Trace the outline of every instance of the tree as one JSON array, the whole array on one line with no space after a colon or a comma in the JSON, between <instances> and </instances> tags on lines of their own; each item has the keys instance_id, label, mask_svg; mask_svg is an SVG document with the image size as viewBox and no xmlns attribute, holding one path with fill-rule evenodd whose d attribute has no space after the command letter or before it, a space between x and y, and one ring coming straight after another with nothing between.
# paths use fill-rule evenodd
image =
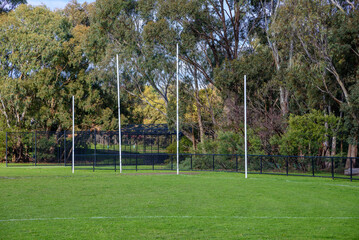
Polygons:
<instances>
[{"instance_id":1,"label":"tree","mask_svg":"<svg viewBox=\"0 0 359 240\"><path fill-rule=\"evenodd\" d=\"M1 15L0 28L0 38L2 39L0 60L1 62L0 75L1 87L0 91L1 113L4 115L8 128L25 128L29 127L30 121L27 117L31 112L40 109L39 101L45 94L52 95L57 91L56 86L60 86L62 78L61 74L65 59L62 56L63 51L61 46L63 42L67 40L69 29L66 20L59 15L48 10L42 7L34 8L26 5L22 5L15 11Z\"/></svg>"},{"instance_id":2,"label":"tree","mask_svg":"<svg viewBox=\"0 0 359 240\"><path fill-rule=\"evenodd\" d=\"M169 104L171 100L169 96L171 85L174 81L175 71L175 57L166 53L163 49L159 48L151 41L147 41L146 33L143 29L143 24L139 14L136 8L138 2L114 1L98 1L95 6L96 10L91 17L91 25L89 37L89 46L88 50L90 55L97 66L111 66L111 74L104 71L98 71L102 76L106 75L106 83L110 86L115 86L115 74L116 70L114 62L115 55L119 53L121 78L121 90L147 104L158 111L158 114L174 123L173 115L170 118L168 114ZM149 86L155 91L156 95L145 94L146 86ZM98 52L97 43L100 43L104 53ZM151 99L148 97L157 97L161 98L159 102L155 99Z\"/></svg>"},{"instance_id":3,"label":"tree","mask_svg":"<svg viewBox=\"0 0 359 240\"><path fill-rule=\"evenodd\" d=\"M358 4L353 4L343 1L330 1L316 0L306 1L292 0L286 2L280 6L279 14L281 21L274 24L274 31L281 37L279 41L286 45L290 44L286 37L288 31L292 32L298 50L310 66L313 72L316 72L320 81L313 82L318 90L328 96L334 101L343 109L350 109L352 105L350 88L356 83L359 58L357 51L358 47L357 34L359 33L358 24ZM358 122L357 114L353 111L349 111L352 120ZM356 150L348 150L348 157L355 157L357 152ZM356 140L354 145L353 143L348 144L350 149L357 149L357 145ZM351 139L357 139L357 132ZM291 21L290 25L286 24Z\"/></svg>"},{"instance_id":4,"label":"tree","mask_svg":"<svg viewBox=\"0 0 359 240\"><path fill-rule=\"evenodd\" d=\"M66 5L63 11L65 15L69 20L71 22L73 26L82 25L86 26L90 26L90 12L92 11L93 5L94 4L89 4L85 2L83 4L79 4L77 0L72 0L71 2Z\"/></svg>"},{"instance_id":5,"label":"tree","mask_svg":"<svg viewBox=\"0 0 359 240\"><path fill-rule=\"evenodd\" d=\"M131 114L136 115L136 114L141 115L143 124L161 124L166 123L166 113L167 111L165 102L157 93L151 86L145 86L143 93L144 99L139 100L134 109L134 113ZM165 114L160 114L159 112L163 112Z\"/></svg>"},{"instance_id":6,"label":"tree","mask_svg":"<svg viewBox=\"0 0 359 240\"><path fill-rule=\"evenodd\" d=\"M90 75L91 71L88 59L84 52L87 37L88 27L82 24L72 27L66 17L62 16L60 12L53 12L43 7L34 7L22 5L15 11L1 15L0 28L0 37L5 43L1 45L0 92L0 110L5 119L8 128L19 129L31 129L30 122L35 120L37 129L57 131L71 127L71 96L75 95L77 99L76 109L77 125L83 129L91 128L95 124L101 124L99 113L106 112L104 105L108 106L108 102L104 101L103 94L100 84Z\"/></svg>"},{"instance_id":7,"label":"tree","mask_svg":"<svg viewBox=\"0 0 359 240\"><path fill-rule=\"evenodd\" d=\"M25 0L2 0L0 3L0 14L8 12L14 9L19 5L21 4L25 4L28 2Z\"/></svg>"},{"instance_id":8,"label":"tree","mask_svg":"<svg viewBox=\"0 0 359 240\"><path fill-rule=\"evenodd\" d=\"M327 135L331 134L336 131L334 130L339 122L339 118L332 115L324 115L318 111L314 110L309 113L299 116L294 115L290 115L288 123L288 130L283 136L280 141L280 153L284 155L301 156L321 155L322 153L323 143L327 137ZM327 128L325 123L327 123Z\"/></svg>"},{"instance_id":9,"label":"tree","mask_svg":"<svg viewBox=\"0 0 359 240\"><path fill-rule=\"evenodd\" d=\"M181 42L181 51L180 58L187 64L192 66L193 70L192 79L203 79L206 83L218 87L223 94L225 105L225 114L231 112L237 112L232 107L240 104L236 91L234 93L231 88L220 88L224 86L218 85L215 80L215 69L221 67L221 65L240 58L243 51L247 50L248 46L248 38L255 22L256 17L252 15L250 3L247 1L158 1L155 5L158 20L151 22L153 28L164 33L174 29ZM173 36L166 34L153 34L153 39L169 52L174 52ZM240 118L237 115L235 119Z\"/></svg>"}]
</instances>

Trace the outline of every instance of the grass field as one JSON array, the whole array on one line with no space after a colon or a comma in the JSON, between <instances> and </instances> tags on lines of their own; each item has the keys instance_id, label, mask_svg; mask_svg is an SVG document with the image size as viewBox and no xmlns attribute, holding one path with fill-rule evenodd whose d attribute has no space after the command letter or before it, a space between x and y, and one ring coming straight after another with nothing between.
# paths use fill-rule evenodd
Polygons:
<instances>
[{"instance_id":1,"label":"grass field","mask_svg":"<svg viewBox=\"0 0 359 240\"><path fill-rule=\"evenodd\" d=\"M219 173L209 172L192 175L147 175L153 171L145 171L146 175L134 175L134 171L126 171L122 174L111 171L92 171L79 170L72 175L69 167L29 167L7 168L0 164L0 239L359 239L359 182L314 178L259 175L249 175L249 179L244 179L244 175L239 173Z\"/></svg>"}]
</instances>

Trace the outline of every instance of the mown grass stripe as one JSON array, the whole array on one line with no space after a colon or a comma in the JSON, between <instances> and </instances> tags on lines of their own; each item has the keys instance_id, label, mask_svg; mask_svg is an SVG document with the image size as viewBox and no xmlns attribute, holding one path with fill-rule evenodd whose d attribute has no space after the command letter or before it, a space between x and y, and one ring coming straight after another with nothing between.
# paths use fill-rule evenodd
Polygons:
<instances>
[{"instance_id":1,"label":"mown grass stripe","mask_svg":"<svg viewBox=\"0 0 359 240\"><path fill-rule=\"evenodd\" d=\"M38 218L16 219L1 219L0 222L5 222L28 221L37 221L60 220L67 220L100 219L151 219L162 218L167 219L165 218L183 219L187 218L202 219L219 219L223 218L228 219L339 219L337 220L344 219L359 219L359 217L330 217L332 216L326 217L304 216L247 216L119 216L115 217L103 216L97 216L93 217L77 217L59 218L61 217L55 218Z\"/></svg>"}]
</instances>

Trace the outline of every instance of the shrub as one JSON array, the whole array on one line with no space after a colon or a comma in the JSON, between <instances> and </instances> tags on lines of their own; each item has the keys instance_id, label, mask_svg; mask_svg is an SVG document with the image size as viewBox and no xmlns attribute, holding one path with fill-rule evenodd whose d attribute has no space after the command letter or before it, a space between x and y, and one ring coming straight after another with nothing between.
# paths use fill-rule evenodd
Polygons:
<instances>
[{"instance_id":1,"label":"shrub","mask_svg":"<svg viewBox=\"0 0 359 240\"><path fill-rule=\"evenodd\" d=\"M288 128L285 134L280 138L272 139L272 142L278 144L280 149L280 154L285 155L295 155L299 156L308 155L314 155L319 154L319 150L326 139L334 130L337 126L339 118L332 115L325 115L318 111L314 110L309 113L301 116L295 115L290 115L288 123Z\"/></svg>"},{"instance_id":2,"label":"shrub","mask_svg":"<svg viewBox=\"0 0 359 240\"><path fill-rule=\"evenodd\" d=\"M219 132L217 139L213 140L208 140L198 145L198 152L203 153L227 154L244 154L244 137L241 135L232 131L228 131L226 132ZM254 134L253 130L249 129L248 132L248 154L263 154L262 145L259 137Z\"/></svg>"},{"instance_id":3,"label":"shrub","mask_svg":"<svg viewBox=\"0 0 359 240\"><path fill-rule=\"evenodd\" d=\"M190 152L190 151L192 147L192 143L187 137L183 136L182 136L180 140L179 149L180 153ZM169 145L166 149L167 149L167 153L176 153L177 149L177 144L175 140L174 142Z\"/></svg>"}]
</instances>

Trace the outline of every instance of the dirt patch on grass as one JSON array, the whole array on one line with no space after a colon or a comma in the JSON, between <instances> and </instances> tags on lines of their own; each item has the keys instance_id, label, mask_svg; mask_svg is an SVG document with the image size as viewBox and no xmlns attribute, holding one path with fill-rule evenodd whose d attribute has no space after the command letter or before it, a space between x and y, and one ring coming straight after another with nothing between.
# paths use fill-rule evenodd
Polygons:
<instances>
[{"instance_id":1,"label":"dirt patch on grass","mask_svg":"<svg viewBox=\"0 0 359 240\"><path fill-rule=\"evenodd\" d=\"M178 173L176 172L144 172L146 173L140 172L142 173L121 173L124 175L175 175ZM192 175L201 174L198 172L181 172L178 174L183 175Z\"/></svg>"}]
</instances>

